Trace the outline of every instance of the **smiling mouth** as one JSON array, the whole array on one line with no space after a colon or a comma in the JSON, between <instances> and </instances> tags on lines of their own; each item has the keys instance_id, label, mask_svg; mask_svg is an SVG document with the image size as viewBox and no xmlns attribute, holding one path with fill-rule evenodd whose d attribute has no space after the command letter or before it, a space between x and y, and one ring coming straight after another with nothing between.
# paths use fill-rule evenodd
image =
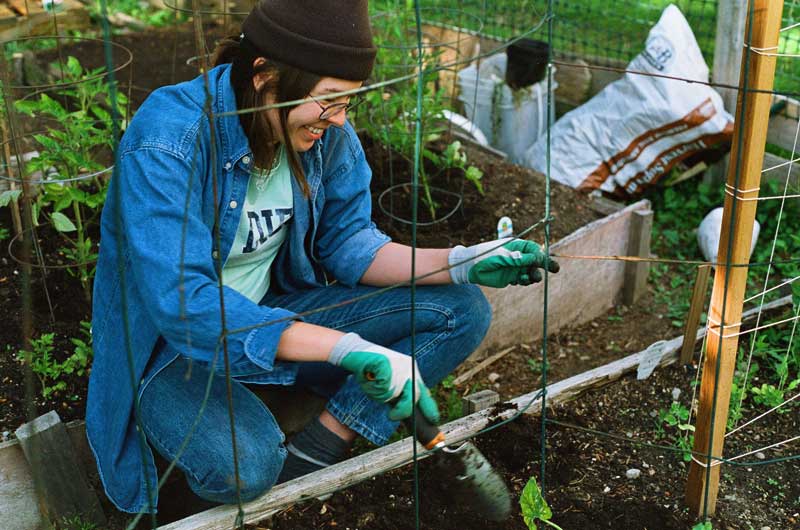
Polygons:
<instances>
[{"instance_id":1,"label":"smiling mouth","mask_svg":"<svg viewBox=\"0 0 800 530\"><path fill-rule=\"evenodd\" d=\"M321 133L325 130L323 128L319 128L310 126L306 126L307 129L312 133L316 135L323 134Z\"/></svg>"}]
</instances>

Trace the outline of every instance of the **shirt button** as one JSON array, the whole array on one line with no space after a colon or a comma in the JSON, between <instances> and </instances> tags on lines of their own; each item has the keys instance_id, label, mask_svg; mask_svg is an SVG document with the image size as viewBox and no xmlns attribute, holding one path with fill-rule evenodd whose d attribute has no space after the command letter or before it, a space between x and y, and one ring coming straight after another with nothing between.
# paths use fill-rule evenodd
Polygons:
<instances>
[{"instance_id":1,"label":"shirt button","mask_svg":"<svg viewBox=\"0 0 800 530\"><path fill-rule=\"evenodd\" d=\"M248 156L244 156L242 160L243 164L248 165L250 164L251 160L252 159Z\"/></svg>"},{"instance_id":2,"label":"shirt button","mask_svg":"<svg viewBox=\"0 0 800 530\"><path fill-rule=\"evenodd\" d=\"M232 167L232 166L231 162L226 162L224 166L225 171L226 170L230 170Z\"/></svg>"},{"instance_id":3,"label":"shirt button","mask_svg":"<svg viewBox=\"0 0 800 530\"><path fill-rule=\"evenodd\" d=\"M212 258L214 259L218 259L219 255L218 251L214 250L213 252L212 250Z\"/></svg>"},{"instance_id":4,"label":"shirt button","mask_svg":"<svg viewBox=\"0 0 800 530\"><path fill-rule=\"evenodd\" d=\"M238 205L237 201L233 200L229 203L230 208L235 209L236 209Z\"/></svg>"}]
</instances>

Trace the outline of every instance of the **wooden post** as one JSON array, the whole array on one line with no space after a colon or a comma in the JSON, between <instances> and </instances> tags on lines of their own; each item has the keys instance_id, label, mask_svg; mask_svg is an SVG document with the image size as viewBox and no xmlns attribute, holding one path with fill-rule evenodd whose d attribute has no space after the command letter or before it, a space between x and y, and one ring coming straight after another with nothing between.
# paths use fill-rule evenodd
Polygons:
<instances>
[{"instance_id":1,"label":"wooden post","mask_svg":"<svg viewBox=\"0 0 800 530\"><path fill-rule=\"evenodd\" d=\"M694 449L696 453L721 457L738 342L738 333L741 323L743 301L748 267L731 267L731 264L748 264L752 231L755 215L758 192L772 95L751 90L771 91L773 86L776 54L784 0L751 0L753 4L753 18L749 20L745 36L750 38L749 48L743 56L742 71L728 178L729 189L737 188L736 177L740 173L736 197L726 194L718 255L720 263L729 257L729 264L717 266L709 314L707 353L703 368L699 408L696 423ZM718 490L720 468L718 459L707 465L704 457L695 457L690 466L686 497L691 512L698 516L714 513Z\"/></svg>"},{"instance_id":2,"label":"wooden post","mask_svg":"<svg viewBox=\"0 0 800 530\"><path fill-rule=\"evenodd\" d=\"M650 242L652 229L653 215L653 210L632 212L631 221L631 226L628 255L645 258L650 258ZM631 306L645 293L647 286L647 280L650 267L647 261L641 262L627 262L625 268L623 292L623 304Z\"/></svg>"},{"instance_id":3,"label":"wooden post","mask_svg":"<svg viewBox=\"0 0 800 530\"><path fill-rule=\"evenodd\" d=\"M747 12L747 0L718 0L715 48L714 53L712 79L715 83L721 83L729 85L738 85L739 82L745 31L745 24ZM730 89L717 88L722 97L725 108L731 113L735 112L737 101L737 91Z\"/></svg>"},{"instance_id":4,"label":"wooden post","mask_svg":"<svg viewBox=\"0 0 800 530\"><path fill-rule=\"evenodd\" d=\"M689 312L684 330L684 338L681 351L680 360L681 364L687 364L691 362L694 349L696 332L699 324L699 320L704 306L705 297L711 270L711 265L707 264L698 266Z\"/></svg>"},{"instance_id":5,"label":"wooden post","mask_svg":"<svg viewBox=\"0 0 800 530\"><path fill-rule=\"evenodd\" d=\"M106 521L97 496L91 487L80 464L66 428L54 410L18 428L15 432L30 467L39 500L40 510L43 516L51 522L58 523L65 517L78 515L84 520L100 525L105 525Z\"/></svg>"}]
</instances>

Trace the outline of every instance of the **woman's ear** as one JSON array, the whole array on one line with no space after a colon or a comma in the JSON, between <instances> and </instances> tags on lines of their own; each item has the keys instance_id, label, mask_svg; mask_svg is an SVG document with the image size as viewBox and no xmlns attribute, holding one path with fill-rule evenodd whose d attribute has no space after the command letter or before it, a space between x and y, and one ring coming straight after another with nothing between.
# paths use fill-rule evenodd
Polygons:
<instances>
[{"instance_id":1,"label":"woman's ear","mask_svg":"<svg viewBox=\"0 0 800 530\"><path fill-rule=\"evenodd\" d=\"M265 85L272 79L272 73L270 72L261 71L256 73L253 77L253 85L256 92L260 92ZM267 61L264 57L259 57L254 60L253 65L254 70L257 70L265 65Z\"/></svg>"}]
</instances>

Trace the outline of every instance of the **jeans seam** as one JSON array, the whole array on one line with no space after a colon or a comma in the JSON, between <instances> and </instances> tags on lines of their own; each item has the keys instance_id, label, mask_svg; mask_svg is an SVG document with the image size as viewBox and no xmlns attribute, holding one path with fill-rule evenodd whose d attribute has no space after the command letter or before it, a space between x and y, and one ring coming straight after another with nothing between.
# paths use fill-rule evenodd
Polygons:
<instances>
[{"instance_id":1,"label":"jeans seam","mask_svg":"<svg viewBox=\"0 0 800 530\"><path fill-rule=\"evenodd\" d=\"M381 308L375 311L359 315L355 317L327 324L328 327L335 329L361 322L392 313L406 311L410 311L412 307L410 303L400 306L395 306L388 308ZM429 310L441 313L447 317L448 321L453 317L453 313L447 308L443 306L432 304L425 304L417 303L415 305L417 309Z\"/></svg>"}]
</instances>

